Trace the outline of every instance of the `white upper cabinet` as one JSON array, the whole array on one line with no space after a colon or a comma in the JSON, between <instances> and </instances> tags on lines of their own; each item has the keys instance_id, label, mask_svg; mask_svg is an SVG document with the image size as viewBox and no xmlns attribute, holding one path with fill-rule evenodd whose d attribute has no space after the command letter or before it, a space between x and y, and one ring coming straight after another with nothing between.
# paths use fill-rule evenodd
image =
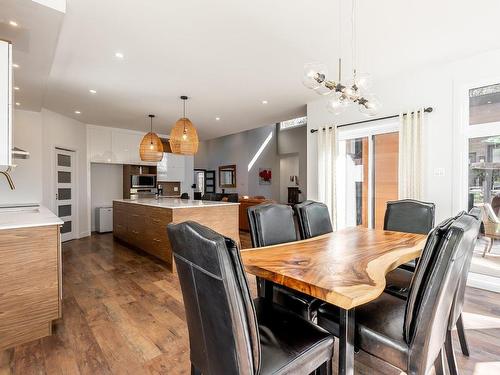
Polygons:
<instances>
[{"instance_id":1,"label":"white upper cabinet","mask_svg":"<svg viewBox=\"0 0 500 375\"><path fill-rule=\"evenodd\" d=\"M124 164L153 165L157 163L144 162L140 159L139 148L142 139L145 133L138 132L122 129L88 125L88 152L90 162Z\"/></svg>"},{"instance_id":2,"label":"white upper cabinet","mask_svg":"<svg viewBox=\"0 0 500 375\"><path fill-rule=\"evenodd\" d=\"M10 166L12 163L12 93L12 47L10 43L5 41L0 41L0 168L4 169L6 166Z\"/></svg>"},{"instance_id":3,"label":"white upper cabinet","mask_svg":"<svg viewBox=\"0 0 500 375\"><path fill-rule=\"evenodd\" d=\"M112 147L112 131L110 128L89 126L88 129L88 149L90 161L95 162L110 163L114 162L113 158Z\"/></svg>"}]
</instances>

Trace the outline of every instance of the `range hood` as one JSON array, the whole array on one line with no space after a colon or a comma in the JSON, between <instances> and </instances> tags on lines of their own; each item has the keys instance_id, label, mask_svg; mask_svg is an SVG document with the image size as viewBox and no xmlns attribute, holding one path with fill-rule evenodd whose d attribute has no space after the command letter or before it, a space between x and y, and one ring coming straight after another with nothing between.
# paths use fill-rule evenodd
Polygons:
<instances>
[{"instance_id":1,"label":"range hood","mask_svg":"<svg viewBox=\"0 0 500 375\"><path fill-rule=\"evenodd\" d=\"M29 159L30 155L30 153L29 152L16 147L13 147L12 152L12 158L15 159Z\"/></svg>"}]
</instances>

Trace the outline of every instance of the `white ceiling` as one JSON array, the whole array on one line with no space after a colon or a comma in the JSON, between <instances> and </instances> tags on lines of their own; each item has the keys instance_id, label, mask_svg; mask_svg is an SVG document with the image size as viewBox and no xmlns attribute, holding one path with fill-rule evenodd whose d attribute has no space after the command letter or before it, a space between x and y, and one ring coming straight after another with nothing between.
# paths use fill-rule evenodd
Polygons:
<instances>
[{"instance_id":1,"label":"white ceiling","mask_svg":"<svg viewBox=\"0 0 500 375\"><path fill-rule=\"evenodd\" d=\"M156 128L159 133L167 133L181 113L180 95L189 95L188 115L197 127L201 138L207 139L288 119L305 113L305 103L316 96L301 85L302 66L305 62L322 61L329 64L331 75L335 74L338 53L338 0L257 0L249 1L225 0L140 1L134 0L68 0L50 75L36 67L16 71L15 78L23 87L16 97L25 109L39 110L42 102L44 107L87 123L146 130L148 113L157 114ZM426 65L450 61L488 50L500 48L500 24L497 19L500 12L500 2L493 0L472 1L468 0L358 0L359 16L359 70L370 72L374 79L398 75ZM31 11L22 22L36 40L37 48L29 51L34 61L52 59L51 50L59 22L43 23L49 10L27 0L0 0L1 18L18 15L22 4L31 3ZM343 0L342 35L346 69L350 64L350 0ZM122 52L126 57L121 61L114 57L116 51ZM60 13L51 11L55 21L62 17ZM89 94L89 89L98 90L96 95ZM15 56L22 57L22 52L16 50ZM262 105L261 100L268 100L270 104ZM41 90L46 79L45 92Z\"/></svg>"}]
</instances>

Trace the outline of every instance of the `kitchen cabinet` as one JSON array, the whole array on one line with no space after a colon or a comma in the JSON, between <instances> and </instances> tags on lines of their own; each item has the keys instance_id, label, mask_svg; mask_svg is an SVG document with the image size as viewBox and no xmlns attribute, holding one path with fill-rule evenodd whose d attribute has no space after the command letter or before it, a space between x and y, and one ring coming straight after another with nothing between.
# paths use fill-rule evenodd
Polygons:
<instances>
[{"instance_id":1,"label":"kitchen cabinet","mask_svg":"<svg viewBox=\"0 0 500 375\"><path fill-rule=\"evenodd\" d=\"M0 307L1 316L0 323L0 351L38 339L52 334L52 322L62 317L62 264L60 234L60 219L51 214L22 213L10 213L10 220L8 224L15 222L17 224L25 218L28 224L20 223L20 227L9 228L0 230ZM47 219L58 224L40 225L31 219L37 215L42 216L41 222ZM1 215L9 215L7 212Z\"/></svg>"},{"instance_id":2,"label":"kitchen cabinet","mask_svg":"<svg viewBox=\"0 0 500 375\"><path fill-rule=\"evenodd\" d=\"M10 42L0 40L0 168L3 170L12 164L11 149L12 151L12 46Z\"/></svg>"},{"instance_id":3,"label":"kitchen cabinet","mask_svg":"<svg viewBox=\"0 0 500 375\"><path fill-rule=\"evenodd\" d=\"M156 165L156 163L144 162L140 159L139 150L140 143L145 133L122 129L107 127L88 125L87 135L88 139L88 153L90 162L103 163L125 164L148 165Z\"/></svg>"},{"instance_id":4,"label":"kitchen cabinet","mask_svg":"<svg viewBox=\"0 0 500 375\"><path fill-rule=\"evenodd\" d=\"M113 162L112 143L112 131L110 128L102 127L89 127L88 130L89 148L88 150L90 159L92 162L96 162L109 163Z\"/></svg>"},{"instance_id":5,"label":"kitchen cabinet","mask_svg":"<svg viewBox=\"0 0 500 375\"><path fill-rule=\"evenodd\" d=\"M184 181L185 177L185 156L171 153L164 153L163 160L157 164L158 181L167 182L180 182Z\"/></svg>"}]
</instances>

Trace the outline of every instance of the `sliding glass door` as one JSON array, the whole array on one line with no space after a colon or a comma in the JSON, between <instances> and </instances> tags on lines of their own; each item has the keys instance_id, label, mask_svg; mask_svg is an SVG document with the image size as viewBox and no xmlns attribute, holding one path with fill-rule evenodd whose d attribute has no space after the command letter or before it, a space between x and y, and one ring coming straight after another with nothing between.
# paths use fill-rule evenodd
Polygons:
<instances>
[{"instance_id":1,"label":"sliding glass door","mask_svg":"<svg viewBox=\"0 0 500 375\"><path fill-rule=\"evenodd\" d=\"M337 218L339 228L358 226L374 228L383 228L384 215L387 201L398 199L398 124L394 120L389 123L381 124L354 130L339 128L339 155L337 167L338 174L337 183Z\"/></svg>"}]
</instances>

